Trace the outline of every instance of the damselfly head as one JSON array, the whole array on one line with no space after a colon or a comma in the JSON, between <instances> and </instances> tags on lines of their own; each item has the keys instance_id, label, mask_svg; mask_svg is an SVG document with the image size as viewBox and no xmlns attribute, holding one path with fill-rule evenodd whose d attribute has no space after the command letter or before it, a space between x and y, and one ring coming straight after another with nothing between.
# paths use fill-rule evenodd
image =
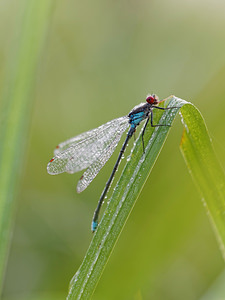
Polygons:
<instances>
[{"instance_id":1,"label":"damselfly head","mask_svg":"<svg viewBox=\"0 0 225 300\"><path fill-rule=\"evenodd\" d=\"M159 103L159 99L157 95L153 94L149 95L148 94L146 98L146 102L147 102L152 105L157 104Z\"/></svg>"}]
</instances>

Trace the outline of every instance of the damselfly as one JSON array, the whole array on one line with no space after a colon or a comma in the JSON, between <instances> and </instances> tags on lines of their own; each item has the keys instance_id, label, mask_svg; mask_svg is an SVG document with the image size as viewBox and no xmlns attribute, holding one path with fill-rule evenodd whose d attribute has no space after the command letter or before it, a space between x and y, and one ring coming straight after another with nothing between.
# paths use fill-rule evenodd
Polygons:
<instances>
[{"instance_id":1,"label":"damselfly","mask_svg":"<svg viewBox=\"0 0 225 300\"><path fill-rule=\"evenodd\" d=\"M78 181L77 188L77 192L79 193L86 189L102 168L111 156L120 140L124 131L130 126L125 140L120 152L117 160L110 176L101 195L93 217L91 229L94 233L98 225L98 216L103 202L125 150L129 140L133 135L141 121L146 120L142 133L143 152L144 150L144 134L149 120L152 127L165 126L171 126L166 124L153 124L153 108L164 110L176 108L177 107L167 107L167 108L156 106L160 103L164 101L164 100L159 101L159 98L154 94L147 96L146 103L142 103L134 107L128 115L110 121L102 125L95 129L90 130L59 144L54 151L55 157L51 159L47 166L48 173L52 175L63 173L63 172L74 173L87 168L87 169Z\"/></svg>"}]
</instances>

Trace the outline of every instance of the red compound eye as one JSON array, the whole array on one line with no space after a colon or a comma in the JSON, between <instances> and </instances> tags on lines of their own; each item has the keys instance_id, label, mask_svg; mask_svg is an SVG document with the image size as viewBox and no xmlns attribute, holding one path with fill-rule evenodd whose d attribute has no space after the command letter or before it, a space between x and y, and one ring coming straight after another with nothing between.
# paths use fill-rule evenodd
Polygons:
<instances>
[{"instance_id":1,"label":"red compound eye","mask_svg":"<svg viewBox=\"0 0 225 300\"><path fill-rule=\"evenodd\" d=\"M158 104L158 97L154 94L150 95L148 95L146 99L146 101L150 104Z\"/></svg>"}]
</instances>

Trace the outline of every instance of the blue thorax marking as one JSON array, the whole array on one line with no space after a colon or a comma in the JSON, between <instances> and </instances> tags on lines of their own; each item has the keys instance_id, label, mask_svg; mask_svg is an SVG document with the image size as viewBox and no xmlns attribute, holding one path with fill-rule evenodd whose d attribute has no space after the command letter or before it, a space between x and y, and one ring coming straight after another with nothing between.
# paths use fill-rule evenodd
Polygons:
<instances>
[{"instance_id":1,"label":"blue thorax marking","mask_svg":"<svg viewBox=\"0 0 225 300\"><path fill-rule=\"evenodd\" d=\"M146 118L146 114L142 111L143 112L137 112L139 113L132 114L129 116L130 120L129 122L131 125L131 127L137 127L135 126L139 125L140 122Z\"/></svg>"}]
</instances>

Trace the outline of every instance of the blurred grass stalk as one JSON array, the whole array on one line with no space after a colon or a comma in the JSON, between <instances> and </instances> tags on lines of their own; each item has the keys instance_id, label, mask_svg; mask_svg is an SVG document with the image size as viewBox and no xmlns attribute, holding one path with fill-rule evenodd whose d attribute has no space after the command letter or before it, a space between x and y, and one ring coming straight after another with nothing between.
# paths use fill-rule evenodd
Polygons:
<instances>
[{"instance_id":1,"label":"blurred grass stalk","mask_svg":"<svg viewBox=\"0 0 225 300\"><path fill-rule=\"evenodd\" d=\"M0 135L0 226L0 286L2 287L7 259L15 208L15 199L21 179L21 172L25 155L29 124L30 120L32 104L32 92L34 85L34 80L36 76L38 63L48 27L53 0L24 0L19 2L18 6L19 8L14 37L11 43L11 52L7 59L5 80L1 94L0 116L1 120Z\"/></svg>"}]
</instances>

